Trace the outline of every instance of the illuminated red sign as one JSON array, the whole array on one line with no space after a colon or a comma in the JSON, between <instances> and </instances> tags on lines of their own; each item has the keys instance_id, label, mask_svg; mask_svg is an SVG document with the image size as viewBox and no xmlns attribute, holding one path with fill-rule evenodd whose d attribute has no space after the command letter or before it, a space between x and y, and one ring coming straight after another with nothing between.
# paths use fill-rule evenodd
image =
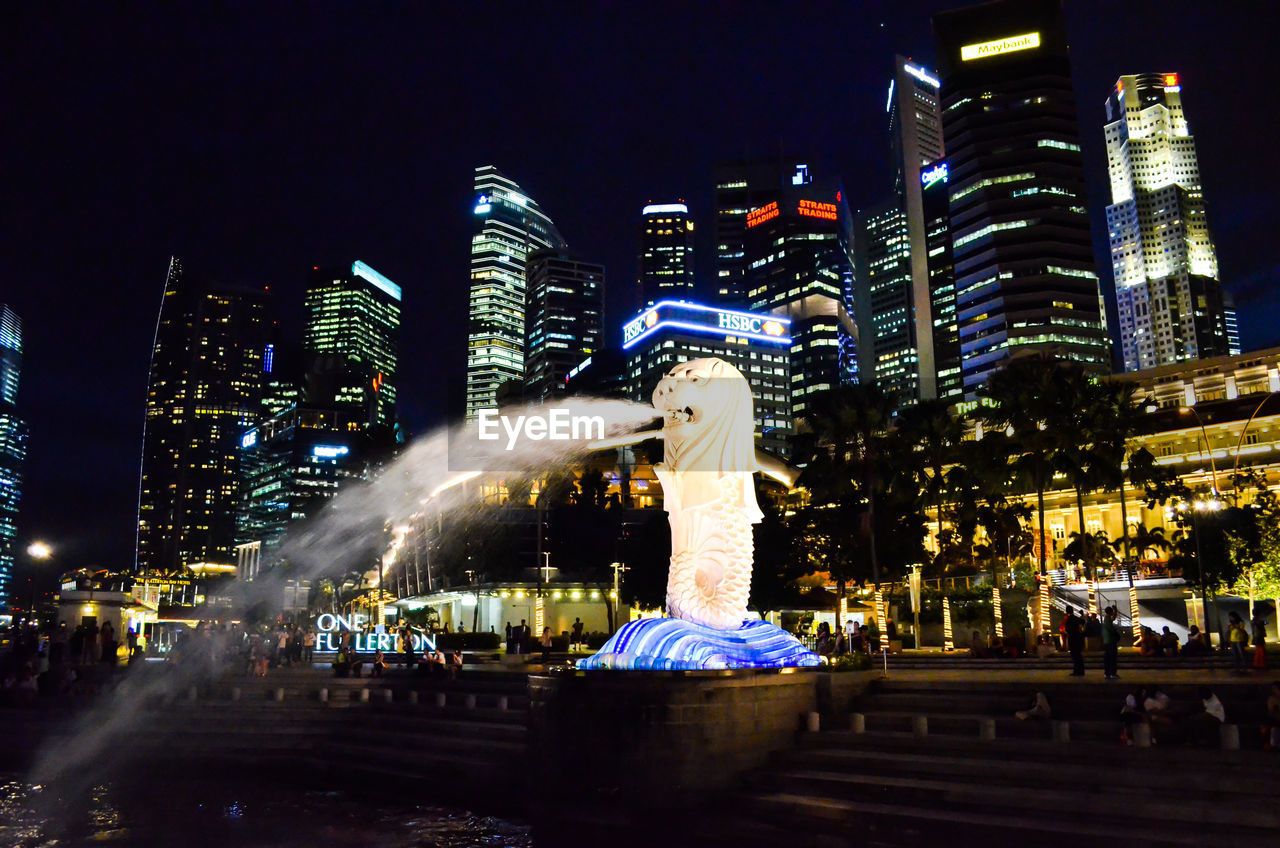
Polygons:
<instances>
[{"instance_id":1,"label":"illuminated red sign","mask_svg":"<svg viewBox=\"0 0 1280 848\"><path fill-rule=\"evenodd\" d=\"M777 202L772 202L765 206L748 212L746 220L746 226L750 228L776 217L780 214Z\"/></svg>"},{"instance_id":2,"label":"illuminated red sign","mask_svg":"<svg viewBox=\"0 0 1280 848\"><path fill-rule=\"evenodd\" d=\"M1165 85L1170 87L1177 86L1179 78L1177 73L1173 73L1171 74L1166 74L1164 78Z\"/></svg>"},{"instance_id":3,"label":"illuminated red sign","mask_svg":"<svg viewBox=\"0 0 1280 848\"><path fill-rule=\"evenodd\" d=\"M807 200L799 200L798 211L800 215L830 220L837 220L838 214L836 205L832 203L826 203Z\"/></svg>"}]
</instances>

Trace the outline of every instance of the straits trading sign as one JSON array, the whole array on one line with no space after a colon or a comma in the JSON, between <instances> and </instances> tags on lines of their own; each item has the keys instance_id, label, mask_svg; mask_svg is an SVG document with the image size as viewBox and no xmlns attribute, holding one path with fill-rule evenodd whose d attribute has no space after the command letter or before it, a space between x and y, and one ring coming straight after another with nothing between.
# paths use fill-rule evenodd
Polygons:
<instances>
[{"instance_id":1,"label":"straits trading sign","mask_svg":"<svg viewBox=\"0 0 1280 848\"><path fill-rule=\"evenodd\" d=\"M397 640L394 633L384 632L366 632L360 629L361 622L354 616L350 617L328 613L324 613L317 617L315 624L317 632L315 650L321 652L330 652L337 651L341 642L340 631L348 631L353 635L350 645L356 653L373 653L380 650L385 654L397 652ZM436 640L431 637L415 633L413 637L414 649L416 653L422 653L426 650L436 651Z\"/></svg>"},{"instance_id":2,"label":"straits trading sign","mask_svg":"<svg viewBox=\"0 0 1280 848\"><path fill-rule=\"evenodd\" d=\"M1012 36L994 41L961 46L961 60L966 61L987 58L1005 53L1037 48L1041 42L1039 32L1034 32Z\"/></svg>"}]
</instances>

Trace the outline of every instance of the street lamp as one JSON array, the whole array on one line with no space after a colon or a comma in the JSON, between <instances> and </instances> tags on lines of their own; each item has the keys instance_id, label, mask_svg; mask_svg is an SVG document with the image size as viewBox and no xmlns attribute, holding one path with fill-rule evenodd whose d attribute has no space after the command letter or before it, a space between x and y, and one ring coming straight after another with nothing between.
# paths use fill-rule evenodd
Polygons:
<instances>
[{"instance_id":1,"label":"street lamp","mask_svg":"<svg viewBox=\"0 0 1280 848\"><path fill-rule=\"evenodd\" d=\"M1201 586L1201 604L1203 609L1204 623L1204 635L1207 646L1210 639L1210 631L1207 592L1205 588L1203 575L1201 537L1198 518L1198 512L1216 512L1222 508L1222 502L1215 497L1207 501L1197 500L1190 504L1193 521L1193 531L1195 536L1197 573L1198 581Z\"/></svg>"},{"instance_id":2,"label":"street lamp","mask_svg":"<svg viewBox=\"0 0 1280 848\"><path fill-rule=\"evenodd\" d=\"M1213 494L1216 497L1220 491L1218 485L1216 470L1216 464L1214 461L1212 450L1203 420L1196 409L1190 406L1182 406L1179 411L1183 414L1190 413L1196 418L1202 432L1204 441L1204 447L1201 454L1207 454L1211 470Z\"/></svg>"},{"instance_id":3,"label":"street lamp","mask_svg":"<svg viewBox=\"0 0 1280 848\"><path fill-rule=\"evenodd\" d=\"M42 541L33 541L26 549L26 553L33 563L47 561L52 557L53 551L50 545ZM32 623L36 622L35 608L36 604L36 590L32 578L28 576L28 584L30 588L30 605L28 611L28 618Z\"/></svg>"},{"instance_id":4,"label":"street lamp","mask_svg":"<svg viewBox=\"0 0 1280 848\"><path fill-rule=\"evenodd\" d=\"M1280 391L1272 391L1256 406L1241 431L1236 448L1232 474L1233 500L1238 504L1237 482L1236 483L1241 450L1244 445L1245 436L1250 425L1266 404L1273 397L1280 395Z\"/></svg>"}]
</instances>

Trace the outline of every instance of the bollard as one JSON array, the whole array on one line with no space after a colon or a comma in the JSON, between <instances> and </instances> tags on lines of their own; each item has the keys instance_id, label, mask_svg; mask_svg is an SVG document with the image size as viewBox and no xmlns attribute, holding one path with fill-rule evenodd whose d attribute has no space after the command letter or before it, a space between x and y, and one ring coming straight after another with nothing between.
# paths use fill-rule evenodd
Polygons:
<instances>
[{"instance_id":1,"label":"bollard","mask_svg":"<svg viewBox=\"0 0 1280 848\"><path fill-rule=\"evenodd\" d=\"M1055 742L1070 742L1069 722L1065 721L1052 721L1052 737Z\"/></svg>"},{"instance_id":2,"label":"bollard","mask_svg":"<svg viewBox=\"0 0 1280 848\"><path fill-rule=\"evenodd\" d=\"M359 701L362 703L368 703L370 696L370 690L366 688L359 690Z\"/></svg>"},{"instance_id":3,"label":"bollard","mask_svg":"<svg viewBox=\"0 0 1280 848\"><path fill-rule=\"evenodd\" d=\"M1239 729L1237 725L1223 723L1220 728L1220 737L1222 750L1239 750L1240 746Z\"/></svg>"},{"instance_id":4,"label":"bollard","mask_svg":"<svg viewBox=\"0 0 1280 848\"><path fill-rule=\"evenodd\" d=\"M274 690L274 700L278 702L282 702L285 697L285 689L281 687Z\"/></svg>"},{"instance_id":5,"label":"bollard","mask_svg":"<svg viewBox=\"0 0 1280 848\"><path fill-rule=\"evenodd\" d=\"M393 699L393 691L389 689L382 690L382 696L385 703L392 703Z\"/></svg>"},{"instance_id":6,"label":"bollard","mask_svg":"<svg viewBox=\"0 0 1280 848\"><path fill-rule=\"evenodd\" d=\"M865 715L860 713L852 713L850 716L850 728L852 733L857 734L864 734L866 731Z\"/></svg>"},{"instance_id":7,"label":"bollard","mask_svg":"<svg viewBox=\"0 0 1280 848\"><path fill-rule=\"evenodd\" d=\"M408 701L410 705L417 705L419 701L419 696L417 690L413 691L410 691L408 695Z\"/></svg>"},{"instance_id":8,"label":"bollard","mask_svg":"<svg viewBox=\"0 0 1280 848\"><path fill-rule=\"evenodd\" d=\"M1130 725L1134 746L1141 748L1149 748L1151 745L1151 727L1143 721Z\"/></svg>"},{"instance_id":9,"label":"bollard","mask_svg":"<svg viewBox=\"0 0 1280 848\"><path fill-rule=\"evenodd\" d=\"M240 701L242 693L240 687L233 687L231 690L231 697L230 695L232 701Z\"/></svg>"},{"instance_id":10,"label":"bollard","mask_svg":"<svg viewBox=\"0 0 1280 848\"><path fill-rule=\"evenodd\" d=\"M188 700L194 701L198 699L198 688L195 686L191 686L188 691Z\"/></svg>"},{"instance_id":11,"label":"bollard","mask_svg":"<svg viewBox=\"0 0 1280 848\"><path fill-rule=\"evenodd\" d=\"M467 709L471 710L476 708L476 694L467 694L465 697L465 705Z\"/></svg>"},{"instance_id":12,"label":"bollard","mask_svg":"<svg viewBox=\"0 0 1280 848\"><path fill-rule=\"evenodd\" d=\"M319 690L318 697L319 701L323 703L328 703L329 699L329 691L326 687Z\"/></svg>"},{"instance_id":13,"label":"bollard","mask_svg":"<svg viewBox=\"0 0 1280 848\"><path fill-rule=\"evenodd\" d=\"M996 737L996 723L994 718L983 718L979 720L979 738L982 740L994 740Z\"/></svg>"},{"instance_id":14,"label":"bollard","mask_svg":"<svg viewBox=\"0 0 1280 848\"><path fill-rule=\"evenodd\" d=\"M509 696L503 695L498 697L498 709L502 711L507 711L509 708Z\"/></svg>"},{"instance_id":15,"label":"bollard","mask_svg":"<svg viewBox=\"0 0 1280 848\"><path fill-rule=\"evenodd\" d=\"M912 717L912 728L914 736L919 737L924 737L928 736L928 720L927 716L921 715L917 715Z\"/></svg>"},{"instance_id":16,"label":"bollard","mask_svg":"<svg viewBox=\"0 0 1280 848\"><path fill-rule=\"evenodd\" d=\"M435 698L436 706L439 708L444 708L446 705L446 694L442 692L436 694Z\"/></svg>"},{"instance_id":17,"label":"bollard","mask_svg":"<svg viewBox=\"0 0 1280 848\"><path fill-rule=\"evenodd\" d=\"M821 720L819 712L808 712L806 715L806 728L808 732L813 733L819 732L821 728Z\"/></svg>"}]
</instances>

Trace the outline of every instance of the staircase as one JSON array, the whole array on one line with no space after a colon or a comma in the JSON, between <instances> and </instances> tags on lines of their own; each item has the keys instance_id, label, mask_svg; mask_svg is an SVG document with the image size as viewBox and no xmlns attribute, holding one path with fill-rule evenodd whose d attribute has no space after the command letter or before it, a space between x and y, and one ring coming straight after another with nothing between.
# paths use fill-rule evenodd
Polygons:
<instances>
[{"instance_id":1,"label":"staircase","mask_svg":"<svg viewBox=\"0 0 1280 848\"><path fill-rule=\"evenodd\" d=\"M1109 838L1134 846L1280 844L1280 753L1260 751L1257 727L1263 711L1259 684L1215 681L1214 689L1226 706L1228 721L1237 722L1244 751L1160 745L1147 749L1121 746L1118 713L1126 689L1115 683L938 681L914 679L884 681L859 699L844 728L802 734L798 747L751 777L746 790L727 803L747 815L702 823L698 829L719 844L774 845L779 838L827 846L941 846L1011 844L1078 846L1082 840ZM1012 716L1036 689L1046 692L1056 721L1020 721ZM1176 704L1192 704L1193 685L1162 686Z\"/></svg>"}]
</instances>

